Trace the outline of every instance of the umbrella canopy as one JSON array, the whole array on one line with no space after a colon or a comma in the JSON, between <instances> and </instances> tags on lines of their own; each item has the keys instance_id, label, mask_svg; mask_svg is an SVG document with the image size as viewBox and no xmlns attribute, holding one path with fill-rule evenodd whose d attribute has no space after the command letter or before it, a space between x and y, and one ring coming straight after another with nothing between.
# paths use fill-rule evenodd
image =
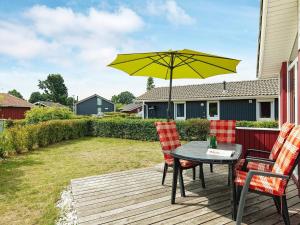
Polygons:
<instances>
[{"instance_id":1,"label":"umbrella canopy","mask_svg":"<svg viewBox=\"0 0 300 225\"><path fill-rule=\"evenodd\" d=\"M123 54L119 54L113 62L108 65L109 66L123 71L132 76L149 76L163 79L170 80L169 98L168 107L168 119L170 119L170 109L172 90L172 79L203 79L217 75L232 73L236 73L236 68L240 61L240 60L228 58L210 54L184 49L185 50L141 53Z\"/></svg>"}]
</instances>

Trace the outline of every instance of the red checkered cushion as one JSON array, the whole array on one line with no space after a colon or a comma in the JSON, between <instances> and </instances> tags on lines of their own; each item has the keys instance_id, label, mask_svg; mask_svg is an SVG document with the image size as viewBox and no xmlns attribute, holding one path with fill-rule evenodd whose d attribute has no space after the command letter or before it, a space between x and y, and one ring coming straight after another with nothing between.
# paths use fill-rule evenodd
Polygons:
<instances>
[{"instance_id":1,"label":"red checkered cushion","mask_svg":"<svg viewBox=\"0 0 300 225\"><path fill-rule=\"evenodd\" d=\"M173 156L170 155L170 152L174 150L181 145L179 138L179 135L176 128L176 124L173 120L169 122L155 122L156 129L158 134L162 149L164 156L165 161L169 166L173 165L174 160ZM185 160L180 160L180 163L182 167L187 168L194 167L196 164L193 162Z\"/></svg>"},{"instance_id":2,"label":"red checkered cushion","mask_svg":"<svg viewBox=\"0 0 300 225\"><path fill-rule=\"evenodd\" d=\"M292 173L292 169L296 162L295 162L297 158L300 153L300 126L295 126L287 138L278 156L272 169L272 172L278 174L289 175ZM279 178L260 176L253 176L250 185L250 189L252 189L277 195L283 195L285 190L286 184L286 180ZM247 172L236 170L236 176L235 183L240 186L244 185L247 174Z\"/></svg>"},{"instance_id":3,"label":"red checkered cushion","mask_svg":"<svg viewBox=\"0 0 300 225\"><path fill-rule=\"evenodd\" d=\"M272 170L272 166L269 164L254 162L248 162L247 167L248 170L257 170L261 171L270 172Z\"/></svg>"},{"instance_id":4,"label":"red checkered cushion","mask_svg":"<svg viewBox=\"0 0 300 225\"><path fill-rule=\"evenodd\" d=\"M210 123L210 134L212 135L216 135L217 141L221 143L235 143L236 132L235 127L236 129L236 121L234 120L211 120Z\"/></svg>"},{"instance_id":5,"label":"red checkered cushion","mask_svg":"<svg viewBox=\"0 0 300 225\"><path fill-rule=\"evenodd\" d=\"M254 175L251 180L249 187L250 189L263 192L268 193L279 196L281 196L284 194L286 183L285 179L279 184L281 185L277 185L275 181L275 178ZM247 175L247 171L243 171L237 170L236 173L235 183L240 186L244 186Z\"/></svg>"},{"instance_id":6,"label":"red checkered cushion","mask_svg":"<svg viewBox=\"0 0 300 225\"><path fill-rule=\"evenodd\" d=\"M276 141L275 144L274 144L270 154L269 159L276 160L284 143L286 138L287 138L291 131L294 127L296 125L289 123L284 123L281 128L280 132Z\"/></svg>"}]
</instances>

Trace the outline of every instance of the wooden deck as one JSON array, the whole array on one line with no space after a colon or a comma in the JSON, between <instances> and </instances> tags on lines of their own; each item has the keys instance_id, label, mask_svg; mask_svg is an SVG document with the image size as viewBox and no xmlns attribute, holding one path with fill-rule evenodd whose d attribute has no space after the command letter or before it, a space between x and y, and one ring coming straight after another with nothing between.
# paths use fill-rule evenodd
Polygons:
<instances>
[{"instance_id":1,"label":"wooden deck","mask_svg":"<svg viewBox=\"0 0 300 225\"><path fill-rule=\"evenodd\" d=\"M161 185L162 172L158 172L156 168L148 168L114 173L98 176L88 177L80 179L72 180L71 185L73 194L75 201L75 208L78 216L79 224L85 225L98 224L136 224L140 225L147 224L204 224L208 225L223 224L236 224L231 220L230 201L230 189L227 185L227 168L224 166L214 166L214 173L209 172L208 166L205 166L206 189L202 189L199 180L192 181L189 171L185 176L186 191L187 197L183 198L179 197L180 192L178 192L175 205L170 205L171 185L172 174L168 173L165 186ZM272 199L254 194L249 194L246 203L246 207L243 220L245 224L265 225L270 224L283 224L281 217L277 214ZM288 201L291 223L293 225L300 224L300 199L297 194L296 186L291 180L288 189Z\"/></svg>"}]
</instances>

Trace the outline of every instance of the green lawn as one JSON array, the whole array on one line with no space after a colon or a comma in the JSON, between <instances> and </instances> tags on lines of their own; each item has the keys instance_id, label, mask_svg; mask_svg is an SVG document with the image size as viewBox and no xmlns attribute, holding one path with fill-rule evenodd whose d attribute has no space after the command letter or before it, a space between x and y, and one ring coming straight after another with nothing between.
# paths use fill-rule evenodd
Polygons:
<instances>
[{"instance_id":1,"label":"green lawn","mask_svg":"<svg viewBox=\"0 0 300 225\"><path fill-rule=\"evenodd\" d=\"M162 161L162 155L160 151L160 146L158 142L146 142L120 139L100 138L83 138L78 140L68 141L22 155L17 156L1 162L0 163L0 224L10 225L11 224L21 225L30 224L38 224L45 225L54 223L58 215L58 211L55 206L60 196L60 192L69 184L71 179L88 176L108 173L118 171L151 166Z\"/></svg>"}]
</instances>

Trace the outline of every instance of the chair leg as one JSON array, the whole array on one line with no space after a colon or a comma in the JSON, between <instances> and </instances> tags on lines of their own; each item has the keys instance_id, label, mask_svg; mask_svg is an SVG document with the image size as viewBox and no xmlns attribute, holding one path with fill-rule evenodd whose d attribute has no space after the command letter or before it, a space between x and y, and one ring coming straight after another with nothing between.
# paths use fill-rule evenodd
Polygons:
<instances>
[{"instance_id":1,"label":"chair leg","mask_svg":"<svg viewBox=\"0 0 300 225\"><path fill-rule=\"evenodd\" d=\"M244 185L242 190L239 203L238 208L238 210L236 220L236 225L241 225L242 221L242 220L244 209L245 204L246 196L248 192L249 184L245 184L247 185Z\"/></svg>"},{"instance_id":2,"label":"chair leg","mask_svg":"<svg viewBox=\"0 0 300 225\"><path fill-rule=\"evenodd\" d=\"M237 191L236 197L237 203L239 203L241 195L242 187L241 186L237 186L236 192Z\"/></svg>"},{"instance_id":3,"label":"chair leg","mask_svg":"<svg viewBox=\"0 0 300 225\"><path fill-rule=\"evenodd\" d=\"M210 171L212 174L213 170L213 164L211 162L210 167Z\"/></svg>"},{"instance_id":4,"label":"chair leg","mask_svg":"<svg viewBox=\"0 0 300 225\"><path fill-rule=\"evenodd\" d=\"M196 180L196 171L195 167L192 168L193 176L193 180Z\"/></svg>"},{"instance_id":5,"label":"chair leg","mask_svg":"<svg viewBox=\"0 0 300 225\"><path fill-rule=\"evenodd\" d=\"M179 168L179 182L181 194L182 197L185 197L185 190L183 178L183 172L182 168Z\"/></svg>"},{"instance_id":6,"label":"chair leg","mask_svg":"<svg viewBox=\"0 0 300 225\"><path fill-rule=\"evenodd\" d=\"M199 177L201 181L202 185L202 188L205 188L205 182L203 170L203 163L200 163L199 166Z\"/></svg>"},{"instance_id":7,"label":"chair leg","mask_svg":"<svg viewBox=\"0 0 300 225\"><path fill-rule=\"evenodd\" d=\"M166 162L164 165L164 168L162 180L162 185L164 185L165 179L168 169L168 165Z\"/></svg>"},{"instance_id":8,"label":"chair leg","mask_svg":"<svg viewBox=\"0 0 300 225\"><path fill-rule=\"evenodd\" d=\"M279 197L275 196L273 196L273 200L275 204L278 214L281 214L281 202Z\"/></svg>"},{"instance_id":9,"label":"chair leg","mask_svg":"<svg viewBox=\"0 0 300 225\"><path fill-rule=\"evenodd\" d=\"M285 224L286 225L290 225L289 215L287 203L285 194L284 196L283 194L282 199L282 214Z\"/></svg>"}]
</instances>

